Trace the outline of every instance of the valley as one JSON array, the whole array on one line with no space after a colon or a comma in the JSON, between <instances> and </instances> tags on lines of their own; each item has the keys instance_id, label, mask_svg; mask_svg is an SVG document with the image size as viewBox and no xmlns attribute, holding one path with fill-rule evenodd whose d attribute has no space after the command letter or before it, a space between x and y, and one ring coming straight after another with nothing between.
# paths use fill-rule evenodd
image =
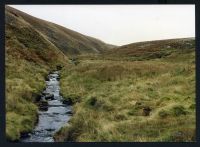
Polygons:
<instances>
[{"instance_id":1,"label":"valley","mask_svg":"<svg viewBox=\"0 0 200 147\"><path fill-rule=\"evenodd\" d=\"M94 141L101 142L134 141L139 142L154 141L152 142L161 141L194 141L195 137L195 64L194 57L195 59L194 48L181 51L177 50L168 56L157 58L137 60L133 61L128 57L123 60L119 57L110 59L95 59L91 56L92 60L82 58L77 66L72 66L67 67L62 71L61 90L65 98L71 99L75 103L73 107L75 114L70 121L70 126L62 128L55 136L57 141L72 141L89 142ZM195 42L191 40L192 45Z\"/></svg>"},{"instance_id":2,"label":"valley","mask_svg":"<svg viewBox=\"0 0 200 147\"><path fill-rule=\"evenodd\" d=\"M159 142L165 141L170 142L192 142L196 140L196 120L195 69L195 38L184 38L141 42L119 46L111 45L99 40L79 33L50 22L36 18L8 6L6 6L5 42L6 96L6 137L8 141L19 142L22 138L28 134L32 134L32 138L36 138L35 140L24 139L24 142L36 141L45 141L66 142L70 141L79 142ZM39 110L40 106L41 93L45 90L48 83L46 77L59 69L57 67L62 67L59 71L59 84L55 86L59 92L52 94L59 96L54 100L48 100L48 104L53 105L59 104L55 111L63 114L55 123L52 119L57 118L53 113L50 106L47 111L43 111ZM33 134L38 131L43 135L47 135L47 140L36 137L40 135ZM50 127L50 131L46 134L39 131L43 130L44 125ZM70 117L65 112L72 109ZM54 115L50 119L48 115ZM58 100L60 98L64 99L62 101ZM52 131L52 127L56 126Z\"/></svg>"}]
</instances>

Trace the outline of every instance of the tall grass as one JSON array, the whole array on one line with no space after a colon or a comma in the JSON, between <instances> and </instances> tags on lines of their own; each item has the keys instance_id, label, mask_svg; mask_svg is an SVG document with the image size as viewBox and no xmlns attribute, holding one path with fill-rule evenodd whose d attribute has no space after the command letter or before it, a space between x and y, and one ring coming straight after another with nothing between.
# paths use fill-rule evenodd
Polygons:
<instances>
[{"instance_id":1,"label":"tall grass","mask_svg":"<svg viewBox=\"0 0 200 147\"><path fill-rule=\"evenodd\" d=\"M194 62L190 62L195 58L188 53L188 58L181 62L182 57L176 57L175 62L171 62L171 57L152 60L137 61L131 62L132 61L92 60L82 60L78 66L69 66L62 71L61 80L61 90L64 97L69 98L71 94L76 95L76 97L80 97L80 101L74 104L74 114L68 126L62 128L55 136L56 141L142 141L195 141L195 67ZM144 116L144 108L148 108L151 110L149 116ZM184 53L182 56L186 56Z\"/></svg>"},{"instance_id":2,"label":"tall grass","mask_svg":"<svg viewBox=\"0 0 200 147\"><path fill-rule=\"evenodd\" d=\"M5 57L6 69L6 135L7 139L12 141L16 141L20 139L21 134L29 132L33 129L37 120L37 107L35 103L36 99L45 87L45 76L47 76L49 70L59 64L65 64L66 60L57 48L50 43L39 33L32 27L26 23L24 21L21 17L13 18L6 13L7 17L5 28L6 33L5 36L6 53ZM10 20L13 23L9 23Z\"/></svg>"},{"instance_id":3,"label":"tall grass","mask_svg":"<svg viewBox=\"0 0 200 147\"><path fill-rule=\"evenodd\" d=\"M6 135L8 140L15 141L19 139L21 134L24 133L29 132L34 128L35 124L37 121L37 107L34 103L35 99L45 86L44 77L47 73L47 68L43 67L42 69L39 65L35 65L32 63L30 63L25 60L16 60L11 57L7 56L8 60L6 63Z\"/></svg>"}]
</instances>

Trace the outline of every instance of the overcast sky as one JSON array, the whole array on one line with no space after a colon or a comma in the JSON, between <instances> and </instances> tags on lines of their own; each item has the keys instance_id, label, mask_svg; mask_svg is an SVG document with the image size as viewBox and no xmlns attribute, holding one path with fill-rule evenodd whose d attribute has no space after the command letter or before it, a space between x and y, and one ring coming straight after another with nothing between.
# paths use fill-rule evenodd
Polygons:
<instances>
[{"instance_id":1,"label":"overcast sky","mask_svg":"<svg viewBox=\"0 0 200 147\"><path fill-rule=\"evenodd\" d=\"M87 35L100 39L105 42L116 45L123 45L135 42L153 40L176 38L191 37L195 36L195 5L9 5L12 7L16 8L33 16L46 20L50 21L68 28L81 33Z\"/></svg>"}]
</instances>

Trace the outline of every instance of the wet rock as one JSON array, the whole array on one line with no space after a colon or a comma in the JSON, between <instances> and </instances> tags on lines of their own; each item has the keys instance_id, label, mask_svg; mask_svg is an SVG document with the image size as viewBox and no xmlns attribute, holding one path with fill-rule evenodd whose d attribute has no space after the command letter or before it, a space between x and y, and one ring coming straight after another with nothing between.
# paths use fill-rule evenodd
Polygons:
<instances>
[{"instance_id":1,"label":"wet rock","mask_svg":"<svg viewBox=\"0 0 200 147\"><path fill-rule=\"evenodd\" d=\"M48 75L46 78L45 76L45 81L50 81L50 79Z\"/></svg>"},{"instance_id":2,"label":"wet rock","mask_svg":"<svg viewBox=\"0 0 200 147\"><path fill-rule=\"evenodd\" d=\"M42 96L44 96L48 93L45 91L44 91L42 92Z\"/></svg>"},{"instance_id":3,"label":"wet rock","mask_svg":"<svg viewBox=\"0 0 200 147\"><path fill-rule=\"evenodd\" d=\"M56 81L56 78L51 78L50 81Z\"/></svg>"},{"instance_id":4,"label":"wet rock","mask_svg":"<svg viewBox=\"0 0 200 147\"><path fill-rule=\"evenodd\" d=\"M23 132L21 133L20 134L20 138L25 138L30 137L30 133L28 132Z\"/></svg>"},{"instance_id":5,"label":"wet rock","mask_svg":"<svg viewBox=\"0 0 200 147\"><path fill-rule=\"evenodd\" d=\"M59 81L60 79L59 75L58 77L55 78Z\"/></svg>"},{"instance_id":6,"label":"wet rock","mask_svg":"<svg viewBox=\"0 0 200 147\"><path fill-rule=\"evenodd\" d=\"M54 100L54 95L49 93L45 91L43 91L41 95L42 96L41 100L43 97L43 101L44 99L49 100Z\"/></svg>"},{"instance_id":7,"label":"wet rock","mask_svg":"<svg viewBox=\"0 0 200 147\"><path fill-rule=\"evenodd\" d=\"M71 115L73 115L73 112L72 111L68 111L67 113L66 111L66 114Z\"/></svg>"},{"instance_id":8,"label":"wet rock","mask_svg":"<svg viewBox=\"0 0 200 147\"><path fill-rule=\"evenodd\" d=\"M63 99L63 104L72 105L73 103L71 99L69 98L64 100Z\"/></svg>"},{"instance_id":9,"label":"wet rock","mask_svg":"<svg viewBox=\"0 0 200 147\"><path fill-rule=\"evenodd\" d=\"M40 106L39 109L41 111L48 111L48 107L44 106Z\"/></svg>"},{"instance_id":10,"label":"wet rock","mask_svg":"<svg viewBox=\"0 0 200 147\"><path fill-rule=\"evenodd\" d=\"M39 110L43 111L47 111L48 109L48 102L46 101L40 101L39 106Z\"/></svg>"},{"instance_id":11,"label":"wet rock","mask_svg":"<svg viewBox=\"0 0 200 147\"><path fill-rule=\"evenodd\" d=\"M42 94L38 94L34 96L35 98L35 102L39 102L41 100Z\"/></svg>"},{"instance_id":12,"label":"wet rock","mask_svg":"<svg viewBox=\"0 0 200 147\"><path fill-rule=\"evenodd\" d=\"M152 109L149 107L147 106L143 108L143 116L149 116Z\"/></svg>"},{"instance_id":13,"label":"wet rock","mask_svg":"<svg viewBox=\"0 0 200 147\"><path fill-rule=\"evenodd\" d=\"M48 93L44 96L46 100L54 100L54 95L52 94L48 94Z\"/></svg>"},{"instance_id":14,"label":"wet rock","mask_svg":"<svg viewBox=\"0 0 200 147\"><path fill-rule=\"evenodd\" d=\"M44 130L49 131L51 131L49 132L56 130L52 128L48 128Z\"/></svg>"}]
</instances>

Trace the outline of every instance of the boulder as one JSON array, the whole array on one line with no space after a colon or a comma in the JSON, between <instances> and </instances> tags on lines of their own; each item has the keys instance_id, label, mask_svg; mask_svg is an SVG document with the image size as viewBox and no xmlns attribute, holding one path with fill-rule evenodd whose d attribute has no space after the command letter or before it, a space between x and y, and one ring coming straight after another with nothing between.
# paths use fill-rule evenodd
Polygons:
<instances>
[{"instance_id":1,"label":"boulder","mask_svg":"<svg viewBox=\"0 0 200 147\"><path fill-rule=\"evenodd\" d=\"M48 111L48 107L46 106L40 106L39 109L41 111Z\"/></svg>"},{"instance_id":2,"label":"boulder","mask_svg":"<svg viewBox=\"0 0 200 147\"><path fill-rule=\"evenodd\" d=\"M68 98L68 99L63 100L63 104L72 105L73 103L71 99L72 98Z\"/></svg>"},{"instance_id":3,"label":"boulder","mask_svg":"<svg viewBox=\"0 0 200 147\"><path fill-rule=\"evenodd\" d=\"M42 92L42 96L44 96L48 93L45 91L44 91Z\"/></svg>"},{"instance_id":4,"label":"boulder","mask_svg":"<svg viewBox=\"0 0 200 147\"><path fill-rule=\"evenodd\" d=\"M48 75L46 78L45 76L45 81L50 81L50 79Z\"/></svg>"},{"instance_id":5,"label":"boulder","mask_svg":"<svg viewBox=\"0 0 200 147\"><path fill-rule=\"evenodd\" d=\"M49 99L53 100L54 99L54 95L47 92L48 91L43 91L41 95L43 97L45 98L43 99L49 100Z\"/></svg>"},{"instance_id":6,"label":"boulder","mask_svg":"<svg viewBox=\"0 0 200 147\"><path fill-rule=\"evenodd\" d=\"M58 77L55 78L59 81L60 79L59 75Z\"/></svg>"},{"instance_id":7,"label":"boulder","mask_svg":"<svg viewBox=\"0 0 200 147\"><path fill-rule=\"evenodd\" d=\"M44 96L46 100L54 100L54 95L52 94L46 93Z\"/></svg>"},{"instance_id":8,"label":"boulder","mask_svg":"<svg viewBox=\"0 0 200 147\"><path fill-rule=\"evenodd\" d=\"M42 94L39 94L35 96L35 101L38 102L41 100Z\"/></svg>"},{"instance_id":9,"label":"boulder","mask_svg":"<svg viewBox=\"0 0 200 147\"><path fill-rule=\"evenodd\" d=\"M43 111L47 111L48 109L48 102L46 101L40 101L39 106L39 110Z\"/></svg>"},{"instance_id":10,"label":"boulder","mask_svg":"<svg viewBox=\"0 0 200 147\"><path fill-rule=\"evenodd\" d=\"M30 137L31 133L30 135L30 132L21 132L20 134L20 138L26 138Z\"/></svg>"},{"instance_id":11,"label":"boulder","mask_svg":"<svg viewBox=\"0 0 200 147\"><path fill-rule=\"evenodd\" d=\"M49 131L51 132L55 130L54 128L48 128L44 130Z\"/></svg>"},{"instance_id":12,"label":"boulder","mask_svg":"<svg viewBox=\"0 0 200 147\"><path fill-rule=\"evenodd\" d=\"M73 112L71 111L66 112L67 115L73 115Z\"/></svg>"}]
</instances>

